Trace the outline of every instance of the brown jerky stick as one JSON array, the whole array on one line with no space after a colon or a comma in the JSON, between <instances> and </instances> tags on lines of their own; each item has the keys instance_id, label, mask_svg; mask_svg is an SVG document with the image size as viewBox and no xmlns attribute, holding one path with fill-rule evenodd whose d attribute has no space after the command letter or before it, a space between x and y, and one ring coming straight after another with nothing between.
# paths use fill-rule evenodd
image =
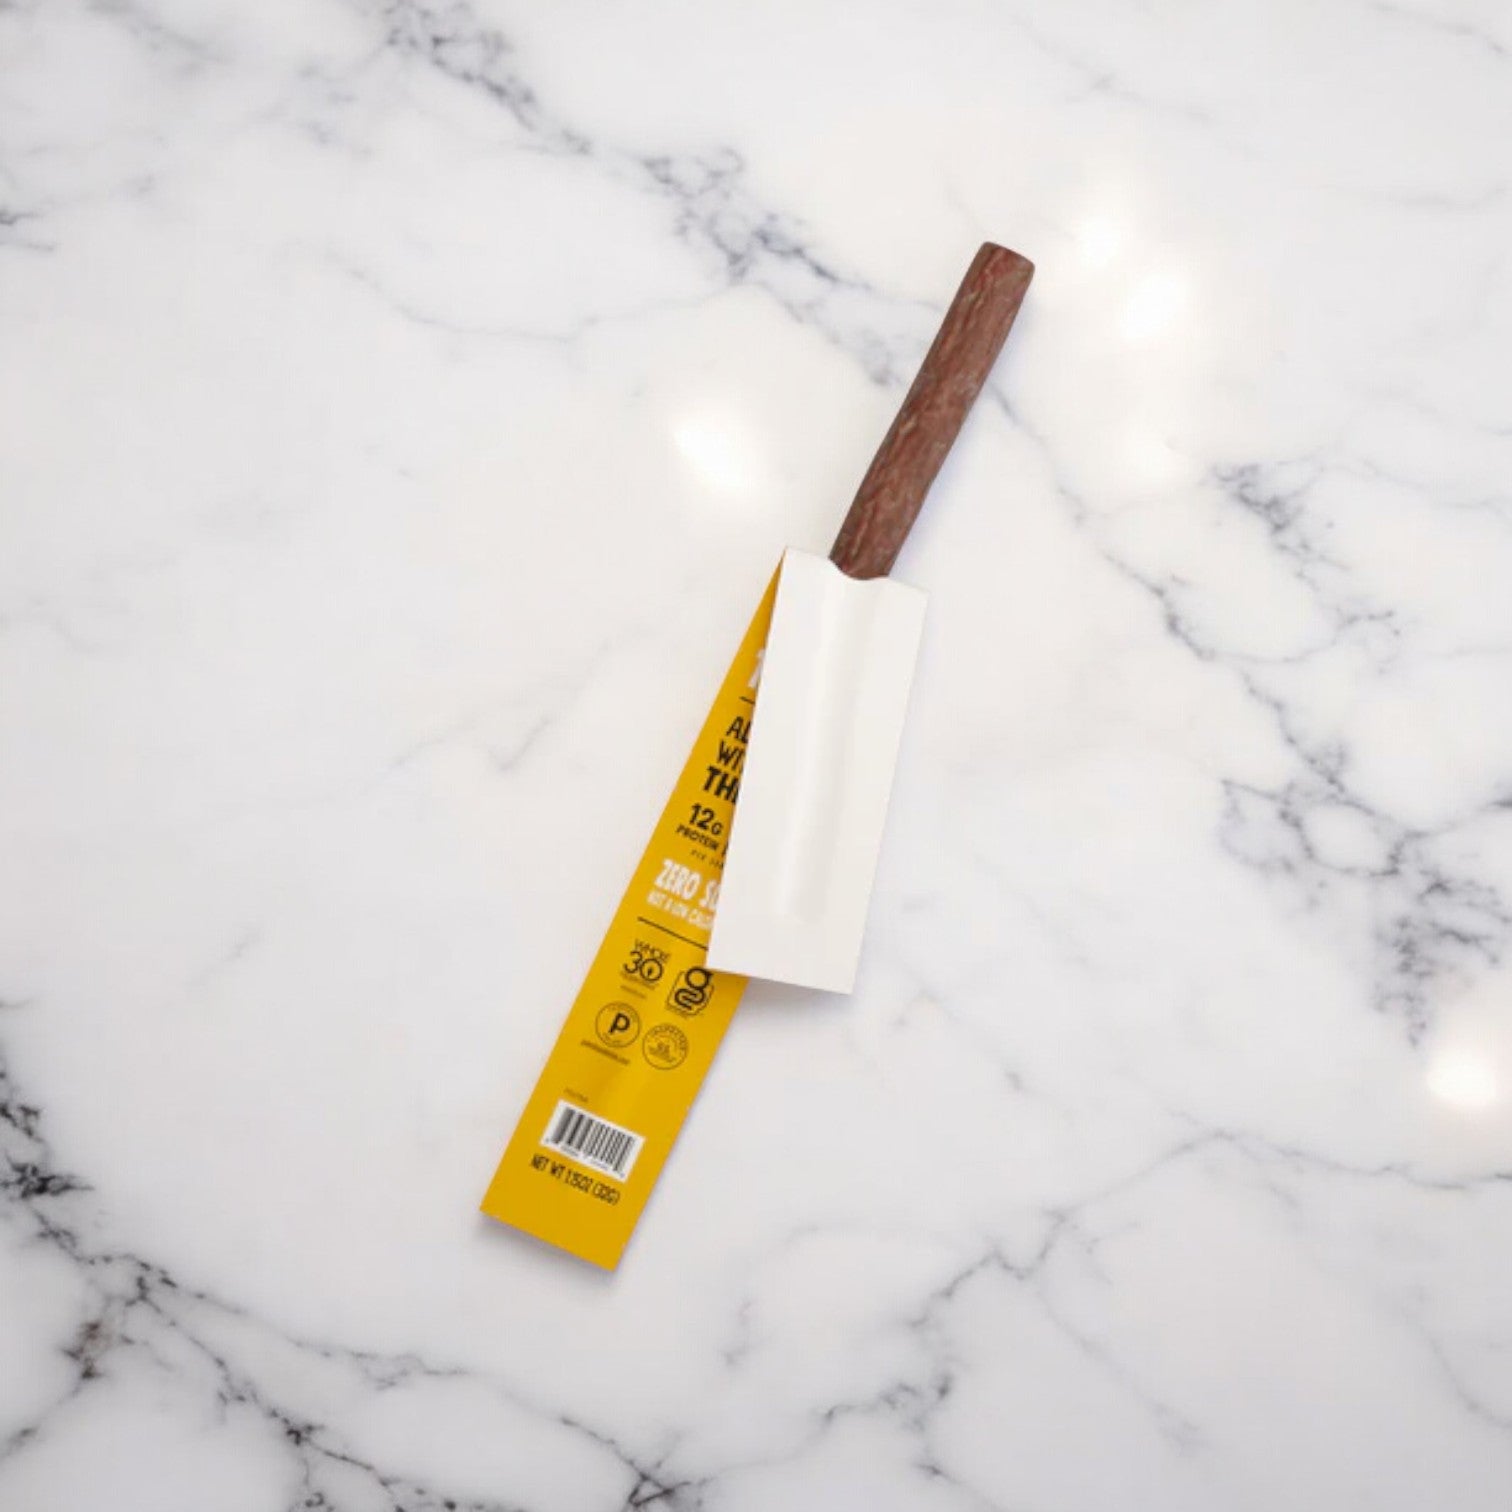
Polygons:
<instances>
[{"instance_id":1,"label":"brown jerky stick","mask_svg":"<svg viewBox=\"0 0 1512 1512\"><path fill-rule=\"evenodd\" d=\"M1027 258L990 242L979 249L946 314L944 321L902 406L863 479L831 550L830 560L849 576L863 580L889 574L929 489L999 353L1021 305L1034 271Z\"/></svg>"}]
</instances>

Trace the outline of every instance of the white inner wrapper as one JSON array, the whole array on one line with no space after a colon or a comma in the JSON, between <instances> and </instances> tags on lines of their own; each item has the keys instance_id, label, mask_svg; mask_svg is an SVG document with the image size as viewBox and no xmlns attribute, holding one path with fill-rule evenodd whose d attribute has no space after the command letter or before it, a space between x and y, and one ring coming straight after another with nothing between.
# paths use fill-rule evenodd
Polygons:
<instances>
[{"instance_id":1,"label":"white inner wrapper","mask_svg":"<svg viewBox=\"0 0 1512 1512\"><path fill-rule=\"evenodd\" d=\"M713 969L840 992L853 985L926 604L922 591L885 579L857 582L815 554L791 550L785 554L708 954Z\"/></svg>"}]
</instances>

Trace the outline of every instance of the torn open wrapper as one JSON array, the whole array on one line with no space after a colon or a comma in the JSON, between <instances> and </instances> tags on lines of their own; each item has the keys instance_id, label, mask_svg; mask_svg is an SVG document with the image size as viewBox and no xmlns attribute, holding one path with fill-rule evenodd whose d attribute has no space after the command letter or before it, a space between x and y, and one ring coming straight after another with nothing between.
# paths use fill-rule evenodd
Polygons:
<instances>
[{"instance_id":1,"label":"torn open wrapper","mask_svg":"<svg viewBox=\"0 0 1512 1512\"><path fill-rule=\"evenodd\" d=\"M1025 257L989 243L978 250L899 412L862 480L826 562L794 552L759 603L484 1195L483 1211L595 1264L616 1266L740 1001L749 973L843 991L853 980L922 618L923 595L886 580L929 488L1014 321L1034 270Z\"/></svg>"}]
</instances>

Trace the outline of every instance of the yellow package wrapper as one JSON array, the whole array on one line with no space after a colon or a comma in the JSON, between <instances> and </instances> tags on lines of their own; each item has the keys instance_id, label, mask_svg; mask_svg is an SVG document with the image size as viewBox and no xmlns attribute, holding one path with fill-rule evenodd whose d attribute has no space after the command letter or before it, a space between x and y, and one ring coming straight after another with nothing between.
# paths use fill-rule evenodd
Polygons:
<instances>
[{"instance_id":1,"label":"yellow package wrapper","mask_svg":"<svg viewBox=\"0 0 1512 1512\"><path fill-rule=\"evenodd\" d=\"M616 1266L743 994L746 978L707 970L705 961L776 589L775 576L754 617L484 1197L482 1211L606 1269Z\"/></svg>"}]
</instances>

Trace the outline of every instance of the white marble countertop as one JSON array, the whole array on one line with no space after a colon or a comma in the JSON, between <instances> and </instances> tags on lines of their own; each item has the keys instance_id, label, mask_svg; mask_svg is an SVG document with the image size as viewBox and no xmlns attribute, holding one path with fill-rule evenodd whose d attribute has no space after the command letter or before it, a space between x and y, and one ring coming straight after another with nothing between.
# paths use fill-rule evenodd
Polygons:
<instances>
[{"instance_id":1,"label":"white marble countertop","mask_svg":"<svg viewBox=\"0 0 1512 1512\"><path fill-rule=\"evenodd\" d=\"M626 1512L1505 1509L1512 1484L1512 380L1512 17L1501 0L1192 5L508 3L19 0L0 8L0 1499L4 1512ZM860 982L851 999L753 988L619 1273L602 1275L477 1216L483 1187L778 550L825 546L968 258L988 236L1032 256L1040 269L1019 326L899 568L932 602Z\"/></svg>"}]
</instances>

